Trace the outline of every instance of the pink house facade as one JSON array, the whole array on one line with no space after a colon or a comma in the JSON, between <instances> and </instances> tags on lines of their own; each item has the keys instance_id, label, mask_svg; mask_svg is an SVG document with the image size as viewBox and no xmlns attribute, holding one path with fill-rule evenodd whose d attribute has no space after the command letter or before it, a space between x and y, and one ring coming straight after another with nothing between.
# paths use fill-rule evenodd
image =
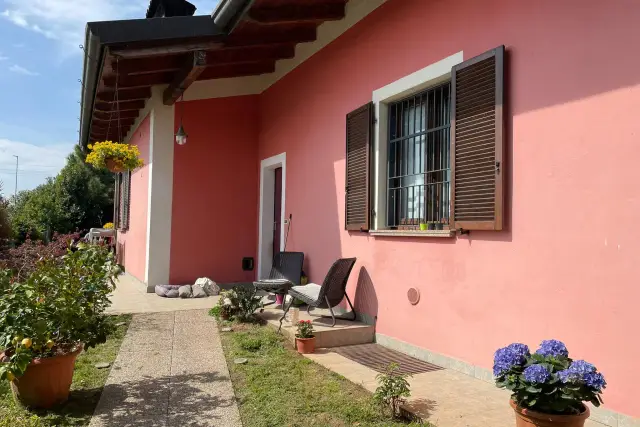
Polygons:
<instances>
[{"instance_id":1,"label":"pink house facade","mask_svg":"<svg viewBox=\"0 0 640 427\"><path fill-rule=\"evenodd\" d=\"M490 382L493 352L514 341L536 346L542 339L562 339L574 357L588 359L607 377L605 404L592 418L609 426L640 425L636 388L640 382L639 359L640 244L633 227L640 214L640 170L637 166L640 132L640 59L633 53L640 36L640 4L630 0L603 1L419 0L349 0L344 18L319 25L315 41L297 44L294 57L279 60L271 73L196 81L184 91L184 99L168 107L163 101L164 85L152 86L151 96L131 126L125 141L139 146L147 165L131 175L130 227L119 235L126 270L152 289L157 284L183 284L205 275L219 282L245 282L267 275L273 251L273 223L279 222L281 250L290 218L285 250L305 252L305 271L312 282L321 282L332 262L341 257L358 257L347 290L361 319L376 326L376 342ZM454 215L449 209L450 187L441 185L434 197L407 187L426 185L407 176L442 170L436 182L450 182L449 118L452 69L477 56L504 45L503 128L501 225L496 230L422 231L402 226L406 218L422 218L444 220ZM370 102L372 107L368 231L346 230L347 114ZM274 218L274 170L282 168L281 218ZM187 145L176 146L173 136L181 122L189 136ZM405 151L430 140L434 149L418 155ZM406 297L412 287L421 294L415 306ZM243 257L255 259L254 270L243 270ZM444 138L424 136L430 128L441 131ZM396 140L410 145L389 149ZM407 168L394 176L390 170L399 166ZM430 120L433 107L437 123L423 123ZM423 165L437 157L438 166ZM392 194L395 185L406 189Z\"/></svg>"}]
</instances>

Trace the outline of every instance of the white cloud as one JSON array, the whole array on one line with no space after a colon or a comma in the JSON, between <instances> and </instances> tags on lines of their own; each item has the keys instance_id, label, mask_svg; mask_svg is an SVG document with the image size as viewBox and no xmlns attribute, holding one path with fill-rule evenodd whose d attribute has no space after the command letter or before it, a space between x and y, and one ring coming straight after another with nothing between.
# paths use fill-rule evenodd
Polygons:
<instances>
[{"instance_id":1,"label":"white cloud","mask_svg":"<svg viewBox=\"0 0 640 427\"><path fill-rule=\"evenodd\" d=\"M37 76L40 74L39 73L31 71L27 69L16 64L14 64L8 69L11 71L20 74L28 76Z\"/></svg>"},{"instance_id":2,"label":"white cloud","mask_svg":"<svg viewBox=\"0 0 640 427\"><path fill-rule=\"evenodd\" d=\"M4 193L13 193L15 178L15 172L16 162L15 155L19 156L18 180L18 190L33 188L43 182L46 177L53 177L60 171L65 164L67 155L73 150L73 144L58 144L42 146L0 138L0 179L4 184Z\"/></svg>"},{"instance_id":3,"label":"white cloud","mask_svg":"<svg viewBox=\"0 0 640 427\"><path fill-rule=\"evenodd\" d=\"M18 26L41 34L50 39L58 41L66 53L80 53L78 46L84 42L85 27L87 22L137 18L143 18L150 0L5 0L6 8L0 16ZM198 7L197 14L203 15L210 14L219 0L191 1Z\"/></svg>"},{"instance_id":4,"label":"white cloud","mask_svg":"<svg viewBox=\"0 0 640 427\"><path fill-rule=\"evenodd\" d=\"M3 61L9 59L8 57L3 55L0 52L0 61Z\"/></svg>"}]
</instances>

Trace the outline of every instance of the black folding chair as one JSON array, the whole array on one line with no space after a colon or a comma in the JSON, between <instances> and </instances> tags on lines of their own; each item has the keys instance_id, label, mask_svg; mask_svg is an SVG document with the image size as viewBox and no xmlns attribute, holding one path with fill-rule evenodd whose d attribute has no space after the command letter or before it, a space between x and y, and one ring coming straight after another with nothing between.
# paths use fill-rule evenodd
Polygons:
<instances>
[{"instance_id":1,"label":"black folding chair","mask_svg":"<svg viewBox=\"0 0 640 427\"><path fill-rule=\"evenodd\" d=\"M337 260L332 266L324 280L322 286L311 283L305 286L294 286L289 289L288 295L292 297L288 307L284 308L287 303L283 303L284 312L280 322L279 330L281 329L283 321L294 300L298 299L308 304L307 310L308 314L311 308L324 308L330 310L332 322L332 328L336 323L336 317L333 311L333 307L337 306L345 296L351 310L352 318L347 318L341 317L341 319L353 321L356 320L356 313L350 300L346 292L346 286L351 271L356 261L356 258L346 258Z\"/></svg>"},{"instance_id":2,"label":"black folding chair","mask_svg":"<svg viewBox=\"0 0 640 427\"><path fill-rule=\"evenodd\" d=\"M300 285L304 259L304 254L301 252L279 252L274 256L273 263L268 279L260 280L253 282L256 291L260 290L278 295L286 296L290 288L294 286ZM276 303L274 301L263 305L270 305ZM283 309L285 304L283 300Z\"/></svg>"}]
</instances>

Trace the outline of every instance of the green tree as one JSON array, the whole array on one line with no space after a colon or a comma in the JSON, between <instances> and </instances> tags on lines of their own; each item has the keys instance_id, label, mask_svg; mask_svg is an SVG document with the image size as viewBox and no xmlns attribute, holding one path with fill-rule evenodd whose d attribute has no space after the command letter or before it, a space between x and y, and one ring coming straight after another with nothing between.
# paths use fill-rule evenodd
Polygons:
<instances>
[{"instance_id":1,"label":"green tree","mask_svg":"<svg viewBox=\"0 0 640 427\"><path fill-rule=\"evenodd\" d=\"M22 241L28 233L34 238L49 238L53 232L68 233L77 230L87 230L92 227L101 227L104 223L112 221L113 209L114 177L110 172L95 169L84 162L85 155L80 147L76 146L67 159L66 165L55 178L50 178L43 184L32 190L21 191L12 200L9 207L9 214L14 236L18 241Z\"/></svg>"},{"instance_id":2,"label":"green tree","mask_svg":"<svg viewBox=\"0 0 640 427\"><path fill-rule=\"evenodd\" d=\"M9 221L8 206L8 201L4 197L2 192L3 190L3 183L4 182L0 181L0 249L2 249L10 238L12 234Z\"/></svg>"}]
</instances>

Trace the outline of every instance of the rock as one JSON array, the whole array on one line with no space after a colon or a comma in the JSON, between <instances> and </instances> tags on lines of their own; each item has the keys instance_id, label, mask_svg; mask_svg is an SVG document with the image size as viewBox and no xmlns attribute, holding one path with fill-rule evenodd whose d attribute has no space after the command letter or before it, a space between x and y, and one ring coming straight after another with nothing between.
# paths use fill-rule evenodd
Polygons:
<instances>
[{"instance_id":1,"label":"rock","mask_svg":"<svg viewBox=\"0 0 640 427\"><path fill-rule=\"evenodd\" d=\"M234 358L234 363L237 364L244 364L248 363L248 359L244 358L236 358L235 360Z\"/></svg>"},{"instance_id":2,"label":"rock","mask_svg":"<svg viewBox=\"0 0 640 427\"><path fill-rule=\"evenodd\" d=\"M105 369L110 367L111 365L111 364L106 362L102 362L94 365L97 369Z\"/></svg>"},{"instance_id":3,"label":"rock","mask_svg":"<svg viewBox=\"0 0 640 427\"><path fill-rule=\"evenodd\" d=\"M116 323L115 326L118 327L124 326L128 323L124 322L118 322L120 323Z\"/></svg>"},{"instance_id":4,"label":"rock","mask_svg":"<svg viewBox=\"0 0 640 427\"><path fill-rule=\"evenodd\" d=\"M177 298L179 295L178 289L171 289L167 291L165 295L168 298Z\"/></svg>"},{"instance_id":5,"label":"rock","mask_svg":"<svg viewBox=\"0 0 640 427\"><path fill-rule=\"evenodd\" d=\"M220 287L212 280L208 278L200 278L196 280L195 284L202 287L207 296L215 296L219 295L220 291Z\"/></svg>"},{"instance_id":6,"label":"rock","mask_svg":"<svg viewBox=\"0 0 640 427\"><path fill-rule=\"evenodd\" d=\"M221 332L231 332L233 331L231 327L223 327L225 328L221 328Z\"/></svg>"},{"instance_id":7,"label":"rock","mask_svg":"<svg viewBox=\"0 0 640 427\"><path fill-rule=\"evenodd\" d=\"M191 285L183 285L185 286L181 286L178 290L178 293L180 298L191 298L192 294L192 289Z\"/></svg>"},{"instance_id":8,"label":"rock","mask_svg":"<svg viewBox=\"0 0 640 427\"><path fill-rule=\"evenodd\" d=\"M204 291L203 287L197 284L195 284L191 287L193 298L200 298L207 297L207 293Z\"/></svg>"}]
</instances>

